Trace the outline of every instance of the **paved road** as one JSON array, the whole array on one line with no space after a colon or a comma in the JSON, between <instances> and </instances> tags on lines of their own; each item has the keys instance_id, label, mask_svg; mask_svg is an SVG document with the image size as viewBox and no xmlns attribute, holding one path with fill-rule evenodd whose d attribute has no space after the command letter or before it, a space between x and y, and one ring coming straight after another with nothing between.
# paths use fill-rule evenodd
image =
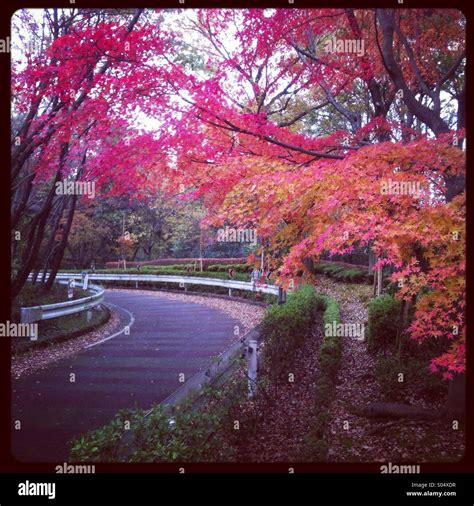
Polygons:
<instances>
[{"instance_id":1,"label":"paved road","mask_svg":"<svg viewBox=\"0 0 474 506\"><path fill-rule=\"evenodd\" d=\"M233 327L238 323L225 313L196 303L171 300L155 295L145 295L127 290L106 293L106 302L118 306L123 326L129 323L132 314L135 319L128 335L123 333L32 375L12 381L12 418L21 421L21 430L13 430L12 451L14 457L23 462L64 462L68 456L68 441L76 435L107 423L119 409L138 407L147 408L161 401L181 385L179 375L184 373L186 379L207 365L233 342ZM72 372L75 376L75 382L70 382Z\"/></svg>"}]
</instances>

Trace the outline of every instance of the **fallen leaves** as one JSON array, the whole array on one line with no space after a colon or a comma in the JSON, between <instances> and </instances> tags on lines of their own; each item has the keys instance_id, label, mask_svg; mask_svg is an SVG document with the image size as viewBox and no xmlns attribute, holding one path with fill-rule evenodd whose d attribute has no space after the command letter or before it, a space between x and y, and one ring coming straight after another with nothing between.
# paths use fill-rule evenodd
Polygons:
<instances>
[{"instance_id":1,"label":"fallen leaves","mask_svg":"<svg viewBox=\"0 0 474 506\"><path fill-rule=\"evenodd\" d=\"M11 363L11 374L13 378L17 379L22 376L28 375L45 368L62 359L75 354L84 349L87 345L92 344L101 340L108 335L114 333L121 324L121 319L115 310L111 307L109 307L111 315L107 323L95 330L86 334L57 343L51 343L49 346L33 348L24 353L12 356Z\"/></svg>"}]
</instances>

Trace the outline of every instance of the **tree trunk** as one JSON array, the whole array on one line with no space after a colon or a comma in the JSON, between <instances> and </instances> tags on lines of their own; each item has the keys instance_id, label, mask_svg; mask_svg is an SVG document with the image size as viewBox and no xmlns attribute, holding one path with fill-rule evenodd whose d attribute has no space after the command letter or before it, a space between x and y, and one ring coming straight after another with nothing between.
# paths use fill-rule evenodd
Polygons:
<instances>
[{"instance_id":1,"label":"tree trunk","mask_svg":"<svg viewBox=\"0 0 474 506\"><path fill-rule=\"evenodd\" d=\"M43 207L35 217L30 225L30 232L28 236L28 241L23 254L21 267L18 274L12 284L11 289L11 297L15 298L23 287L26 282L37 259L41 244L44 238L44 232L46 225L52 206L55 194L56 184L61 178L61 167L56 174L54 180ZM60 156L64 158L67 151L63 148Z\"/></svg>"},{"instance_id":2,"label":"tree trunk","mask_svg":"<svg viewBox=\"0 0 474 506\"><path fill-rule=\"evenodd\" d=\"M382 292L383 282L383 267L379 267L377 270L377 283L376 296L380 296Z\"/></svg>"},{"instance_id":3,"label":"tree trunk","mask_svg":"<svg viewBox=\"0 0 474 506\"><path fill-rule=\"evenodd\" d=\"M384 418L412 418L424 420L429 420L441 418L446 414L446 409L435 410L431 410L416 406L406 404L379 402L374 402L362 407L352 407L351 411L355 412L357 414L365 417Z\"/></svg>"},{"instance_id":4,"label":"tree trunk","mask_svg":"<svg viewBox=\"0 0 474 506\"><path fill-rule=\"evenodd\" d=\"M51 260L51 271L49 276L44 286L44 291L49 291L53 284L60 266L64 253L66 246L69 233L71 228L75 210L77 199L77 195L73 195L71 199L71 203L68 214L66 225L63 231L62 236L60 242L56 248L53 256Z\"/></svg>"},{"instance_id":5,"label":"tree trunk","mask_svg":"<svg viewBox=\"0 0 474 506\"><path fill-rule=\"evenodd\" d=\"M310 273L314 274L314 262L312 258L307 257L303 259L303 263Z\"/></svg>"},{"instance_id":6,"label":"tree trunk","mask_svg":"<svg viewBox=\"0 0 474 506\"><path fill-rule=\"evenodd\" d=\"M17 225L26 207L33 185L33 181L35 176L35 172L31 172L28 176L26 180L20 186L17 191L21 192L21 196L17 205L13 211L11 217L11 229L14 229Z\"/></svg>"},{"instance_id":7,"label":"tree trunk","mask_svg":"<svg viewBox=\"0 0 474 506\"><path fill-rule=\"evenodd\" d=\"M374 275L373 280L373 296L376 296L377 289L378 275L378 270L374 270L373 275Z\"/></svg>"},{"instance_id":8,"label":"tree trunk","mask_svg":"<svg viewBox=\"0 0 474 506\"><path fill-rule=\"evenodd\" d=\"M49 267L50 259L54 256L55 250L55 240L63 213L66 206L66 201L63 196L60 202L51 228L51 233L50 237L46 246L46 250L47 254L43 264L43 271L42 278L41 282L44 284L46 280L48 265Z\"/></svg>"},{"instance_id":9,"label":"tree trunk","mask_svg":"<svg viewBox=\"0 0 474 506\"><path fill-rule=\"evenodd\" d=\"M369 274L373 274L376 275L373 272L373 268L375 257L375 256L372 250L372 241L370 241L368 245L368 272Z\"/></svg>"}]
</instances>

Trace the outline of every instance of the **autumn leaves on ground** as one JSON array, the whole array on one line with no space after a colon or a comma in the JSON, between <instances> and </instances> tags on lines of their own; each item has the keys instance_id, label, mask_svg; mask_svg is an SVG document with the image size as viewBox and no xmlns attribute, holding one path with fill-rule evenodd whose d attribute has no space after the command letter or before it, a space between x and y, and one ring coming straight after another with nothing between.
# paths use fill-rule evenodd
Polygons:
<instances>
[{"instance_id":1,"label":"autumn leaves on ground","mask_svg":"<svg viewBox=\"0 0 474 506\"><path fill-rule=\"evenodd\" d=\"M219 461L296 459L327 462L380 460L455 461L462 455L466 365L465 294L465 124L465 17L456 9L98 9L19 9L12 17L11 294L14 320L25 301L35 306L51 299L59 271L124 272L208 277L273 283L290 294L286 303L268 305L261 320L260 364L255 397L249 398L245 364L238 364L228 380L208 389L200 407L175 411L173 421L159 406L145 417L139 410L130 414L135 447L122 453L123 418L74 442L72 455L78 460ZM48 356L27 356L17 362L18 375L48 363ZM55 348L56 340L41 336L56 357L77 351L84 341ZM276 302L258 294L258 302Z\"/></svg>"},{"instance_id":2,"label":"autumn leaves on ground","mask_svg":"<svg viewBox=\"0 0 474 506\"><path fill-rule=\"evenodd\" d=\"M440 417L433 420L364 417L354 408L367 406L371 402L393 400L393 393L385 391L379 381L377 370L377 354L371 354L367 348L367 341L346 337L343 341L341 363L335 395L328 414L327 428L324 435L327 453L316 461L339 462L444 462L459 461L465 453L465 437L463 427L453 428L453 419ZM244 410L259 414L257 426L252 434L240 448L242 461L261 462L289 462L314 461L314 453L308 450L309 440L318 407L318 400L315 396L319 365L318 359L321 342L321 326L318 320L312 334L298 351L290 370L295 371L295 380L275 387L267 384L265 391L256 402L248 402ZM359 322L367 325L367 302L371 296L372 286L337 283L321 275L317 280L316 288L323 293L331 294L340 304L342 322ZM401 401L435 410L446 403L446 386L439 382L437 391L428 398L413 374L404 378L404 382L399 382L398 371L405 370L400 363L400 369L395 368L389 378L384 377L385 383L391 382L394 390L400 390L394 400Z\"/></svg>"}]
</instances>

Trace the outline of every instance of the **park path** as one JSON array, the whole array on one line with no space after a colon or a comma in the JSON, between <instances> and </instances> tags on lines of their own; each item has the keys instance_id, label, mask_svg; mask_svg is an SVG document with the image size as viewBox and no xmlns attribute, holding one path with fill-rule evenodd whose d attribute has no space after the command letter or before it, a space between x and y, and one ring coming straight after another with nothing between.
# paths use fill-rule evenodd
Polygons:
<instances>
[{"instance_id":1,"label":"park path","mask_svg":"<svg viewBox=\"0 0 474 506\"><path fill-rule=\"evenodd\" d=\"M68 457L68 441L79 434L98 427L110 421L118 410L128 408L147 408L163 400L181 385L182 373L185 380L206 366L235 340L233 330L238 321L222 311L197 303L170 299L157 293L149 294L128 290L106 291L106 302L115 305L124 326L131 323L129 335L125 332L32 374L12 381L12 420L21 422L21 429L12 431L12 454L18 460L24 462L63 462Z\"/></svg>"},{"instance_id":2,"label":"park path","mask_svg":"<svg viewBox=\"0 0 474 506\"><path fill-rule=\"evenodd\" d=\"M342 350L341 363L336 390L336 395L330 409L331 420L327 437L329 450L327 456L329 461L338 462L367 462L387 459L386 454L380 454L380 448L372 443L373 437L368 436L373 428L372 421L360 417L353 413L351 406L363 406L380 399L380 388L375 373L375 359L367 350L367 302L371 296L372 287L364 284L354 285L336 282L324 276L319 276L316 288L319 292L332 296L337 300L340 308L341 324L365 324L365 340L347 336L342 337Z\"/></svg>"},{"instance_id":3,"label":"park path","mask_svg":"<svg viewBox=\"0 0 474 506\"><path fill-rule=\"evenodd\" d=\"M329 450L327 457L329 462L430 462L457 461L464 453L464 435L462 430L453 431L450 419L438 419L429 421L404 419L396 420L360 417L354 407L360 408L376 401L387 401L386 397L377 375L377 358L367 350L367 303L371 296L372 287L365 285L352 285L336 282L321 275L318 279L317 290L332 296L339 302L342 323L366 323L365 340L361 341L350 337L342 337L342 356L335 397L329 412L330 420L327 437ZM408 399L408 404L417 404L430 410L440 407L418 399ZM393 381L398 381L394 374Z\"/></svg>"}]
</instances>

